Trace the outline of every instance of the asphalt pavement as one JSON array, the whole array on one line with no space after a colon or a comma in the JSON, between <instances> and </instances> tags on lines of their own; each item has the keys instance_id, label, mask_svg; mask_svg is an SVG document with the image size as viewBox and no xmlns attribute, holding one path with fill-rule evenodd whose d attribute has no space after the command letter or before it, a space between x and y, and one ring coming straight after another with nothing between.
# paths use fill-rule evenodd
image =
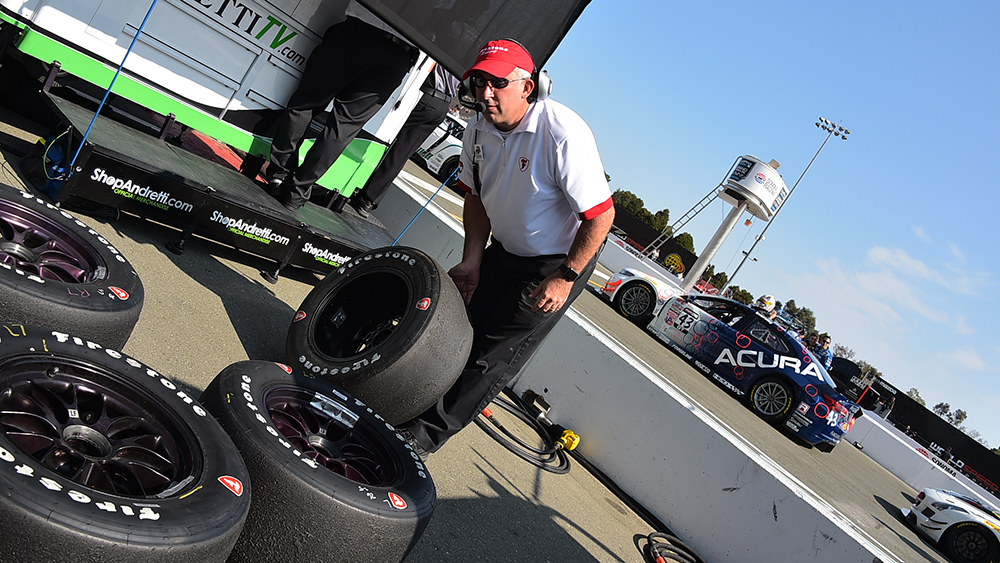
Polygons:
<instances>
[{"instance_id":1,"label":"asphalt pavement","mask_svg":"<svg viewBox=\"0 0 1000 563\"><path fill-rule=\"evenodd\" d=\"M644 536L655 530L589 473L576 464L567 475L556 475L532 466L504 449L473 424L428 459L427 466L437 487L438 503L430 524L406 561L412 563L491 561L554 561L643 562ZM118 248L132 263L144 283L145 301L140 319L123 351L166 375L197 396L222 369L233 363L247 359L283 361L285 336L296 309L320 277L307 272L288 269L274 286L263 280L258 271L274 264L232 248L195 237L187 241L184 254L179 257L166 250L165 244L181 237L177 230L124 213L114 222L79 216ZM0 106L0 182L29 191L20 172L20 160L39 137L49 132L50 126ZM409 172L423 174L410 163ZM516 428L516 423L508 418L505 423Z\"/></svg>"},{"instance_id":2,"label":"asphalt pavement","mask_svg":"<svg viewBox=\"0 0 1000 563\"><path fill-rule=\"evenodd\" d=\"M567 475L556 475L534 467L513 455L473 425L462 432L426 462L437 488L438 504L433 519L406 561L422 563L485 561L561 561L642 562L644 539L654 529L590 473L576 463ZM175 380L196 397L222 369L233 363L247 359L284 361L285 335L295 311L320 277L302 270L286 269L275 285L264 281L258 271L274 267L272 262L196 237L188 240L181 257L166 250L165 244L180 239L178 230L125 213L116 221L80 217L114 244L134 265L145 286L145 304L136 328L123 351ZM902 524L897 508L917 493L853 448L840 446L830 456L804 449L751 415L749 411L589 293L584 293L573 307L604 328L713 413L856 522L905 561L945 561L939 553ZM0 106L0 182L27 190L20 172L19 159L52 125ZM452 214L460 215L460 198L443 190L442 206ZM413 163L407 163L406 174L433 184L434 180ZM506 417L507 426L518 425ZM771 560L782 561L779 552Z\"/></svg>"}]
</instances>

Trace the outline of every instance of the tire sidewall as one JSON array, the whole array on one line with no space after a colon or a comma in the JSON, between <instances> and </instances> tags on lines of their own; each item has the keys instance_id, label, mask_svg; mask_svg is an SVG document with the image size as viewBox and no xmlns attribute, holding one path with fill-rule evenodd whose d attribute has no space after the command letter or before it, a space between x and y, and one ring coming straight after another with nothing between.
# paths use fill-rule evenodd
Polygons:
<instances>
[{"instance_id":1,"label":"tire sidewall","mask_svg":"<svg viewBox=\"0 0 1000 563\"><path fill-rule=\"evenodd\" d=\"M6 433L0 433L0 485L5 493L2 498L4 508L40 518L44 526L55 526L57 534L84 535L99 543L125 543L142 548L162 549L168 544L212 543L228 532L232 536L228 548L234 543L249 509L250 491L246 469L233 444L215 420L196 400L165 376L120 352L58 331L22 325L0 325L0 364L20 355L66 357L101 365L134 386L135 392L165 408L171 409L194 437L201 466L188 482L172 490L163 498L129 498L99 491L74 482L48 469L9 440ZM241 486L238 495L222 483L222 476L238 480ZM0 380L0 388L8 384Z\"/></svg>"},{"instance_id":2,"label":"tire sidewall","mask_svg":"<svg viewBox=\"0 0 1000 563\"><path fill-rule=\"evenodd\" d=\"M985 558L976 561L976 563L996 563L1000 557L1000 542L998 542L994 534L984 529L979 523L967 521L959 523L948 529L946 533L942 538L944 551L955 561L960 562L971 561L961 556L954 547L954 542L959 534L965 532L965 528L970 528L976 530L985 537L989 546L989 552Z\"/></svg>"},{"instance_id":3,"label":"tire sidewall","mask_svg":"<svg viewBox=\"0 0 1000 563\"><path fill-rule=\"evenodd\" d=\"M117 248L91 227L65 210L58 208L39 197L0 184L0 199L4 199L31 210L57 223L91 246L106 264L107 274L104 279L86 283L74 284L39 278L0 263L0 283L19 286L26 292L77 308L99 311L114 311L125 310L144 300L144 294L142 284L133 267ZM32 282L26 285L25 280Z\"/></svg>"},{"instance_id":4,"label":"tire sidewall","mask_svg":"<svg viewBox=\"0 0 1000 563\"><path fill-rule=\"evenodd\" d=\"M615 304L619 312L628 319L637 322L647 321L651 319L652 313L656 306L657 296L655 289L647 282L639 280L627 284L622 287L616 295ZM622 306L622 302L625 298L626 292L639 289L643 289L648 293L650 300L649 304L645 310L639 315L631 315L626 312Z\"/></svg>"},{"instance_id":5,"label":"tire sidewall","mask_svg":"<svg viewBox=\"0 0 1000 563\"><path fill-rule=\"evenodd\" d=\"M778 378L769 376L764 376L758 378L751 386L747 395L747 399L750 407L753 412L765 420L772 422L777 422L783 420L791 411L794 400L794 396L788 384ZM787 399L786 403L781 413L774 415L770 415L760 412L756 407L754 398L757 393L760 386L768 382L773 382L782 386L786 393Z\"/></svg>"},{"instance_id":6,"label":"tire sidewall","mask_svg":"<svg viewBox=\"0 0 1000 563\"><path fill-rule=\"evenodd\" d=\"M31 213L35 213L58 225L87 245L101 258L108 271L102 279L76 284L41 278L7 264L0 264L0 322L18 322L55 327L121 349L138 319L144 299L144 290L139 277L130 263L113 244L81 220L37 196L0 184L0 198ZM115 329L107 325L119 325Z\"/></svg>"},{"instance_id":7,"label":"tire sidewall","mask_svg":"<svg viewBox=\"0 0 1000 563\"><path fill-rule=\"evenodd\" d=\"M398 519L426 518L436 503L436 492L430 475L420 458L393 427L369 407L324 378L314 377L284 365L268 362L248 361L234 364L223 370L201 396L206 406L236 440L245 456L263 455L284 468L288 478L297 480L315 490L316 494L333 497L357 510ZM275 427L264 402L266 392L275 385L292 385L321 395L345 406L361 423L369 426L385 438L385 445L397 459L398 480L387 486L363 486L318 464L290 444ZM399 496L406 504L405 509L394 505L390 494ZM258 451L250 455L245 444Z\"/></svg>"},{"instance_id":8,"label":"tire sidewall","mask_svg":"<svg viewBox=\"0 0 1000 563\"><path fill-rule=\"evenodd\" d=\"M349 384L368 379L383 366L393 364L410 349L413 342L430 324L440 302L435 297L440 291L440 285L432 274L430 258L418 250L398 247L370 251L332 272L309 293L299 308L289 330L286 345L289 360L313 375L330 378L342 384ZM318 351L315 336L320 314L337 294L350 284L363 283L365 276L385 273L396 275L405 283L408 293L406 310L399 324L411 330L395 330L390 337L370 350L348 358L333 358ZM427 306L420 305L422 299L427 299Z\"/></svg>"}]
</instances>

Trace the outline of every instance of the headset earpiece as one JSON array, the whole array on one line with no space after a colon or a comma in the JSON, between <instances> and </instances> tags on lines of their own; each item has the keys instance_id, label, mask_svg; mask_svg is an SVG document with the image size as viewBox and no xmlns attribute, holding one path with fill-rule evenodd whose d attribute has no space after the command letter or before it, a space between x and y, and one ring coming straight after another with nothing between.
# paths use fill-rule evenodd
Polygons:
<instances>
[{"instance_id":1,"label":"headset earpiece","mask_svg":"<svg viewBox=\"0 0 1000 563\"><path fill-rule=\"evenodd\" d=\"M533 74L532 78L535 84L535 87L531 95L529 96L529 100L538 101L542 101L548 99L551 94L552 88L552 82L547 72L545 70Z\"/></svg>"}]
</instances>

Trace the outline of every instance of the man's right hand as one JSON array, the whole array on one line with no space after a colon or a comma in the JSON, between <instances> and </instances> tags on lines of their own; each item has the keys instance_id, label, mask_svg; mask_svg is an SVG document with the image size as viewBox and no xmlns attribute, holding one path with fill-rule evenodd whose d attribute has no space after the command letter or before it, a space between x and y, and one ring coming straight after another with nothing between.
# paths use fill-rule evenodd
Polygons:
<instances>
[{"instance_id":1,"label":"man's right hand","mask_svg":"<svg viewBox=\"0 0 1000 563\"><path fill-rule=\"evenodd\" d=\"M477 286L480 278L480 273L478 264L474 265L463 262L450 269L448 273L455 283L459 290L466 304L468 305Z\"/></svg>"}]
</instances>

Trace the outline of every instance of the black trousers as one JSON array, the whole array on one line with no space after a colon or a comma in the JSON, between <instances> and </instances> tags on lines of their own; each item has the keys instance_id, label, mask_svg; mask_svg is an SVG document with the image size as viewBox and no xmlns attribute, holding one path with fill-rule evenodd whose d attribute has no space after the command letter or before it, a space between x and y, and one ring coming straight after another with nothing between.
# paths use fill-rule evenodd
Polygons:
<instances>
[{"instance_id":1,"label":"black trousers","mask_svg":"<svg viewBox=\"0 0 1000 563\"><path fill-rule=\"evenodd\" d=\"M470 423L503 389L515 376L585 287L596 265L596 257L588 265L574 284L567 302L559 311L549 314L530 310L535 300L528 297L542 280L557 270L566 256L560 255L525 258L510 254L496 240L487 248L480 270L480 281L467 308L474 331L473 345L467 364L458 379L444 396L433 406L416 418L399 426L410 430L423 447L430 452L436 451L452 436Z\"/></svg>"},{"instance_id":2,"label":"black trousers","mask_svg":"<svg viewBox=\"0 0 1000 563\"><path fill-rule=\"evenodd\" d=\"M361 197L377 206L385 194L387 189L402 169L407 160L438 125L444 120L451 101L446 100L424 93L420 100L406 120L397 137L372 175L359 193Z\"/></svg>"},{"instance_id":3,"label":"black trousers","mask_svg":"<svg viewBox=\"0 0 1000 563\"><path fill-rule=\"evenodd\" d=\"M364 125L381 107L400 84L411 64L411 52L384 32L353 17L348 17L344 22L331 26L309 57L298 87L292 95L280 120L272 143L268 176L271 182L283 181L283 199L286 204L300 206L308 201L312 186L331 166ZM333 106L322 132L298 166L298 152L311 121L332 102Z\"/></svg>"}]
</instances>

